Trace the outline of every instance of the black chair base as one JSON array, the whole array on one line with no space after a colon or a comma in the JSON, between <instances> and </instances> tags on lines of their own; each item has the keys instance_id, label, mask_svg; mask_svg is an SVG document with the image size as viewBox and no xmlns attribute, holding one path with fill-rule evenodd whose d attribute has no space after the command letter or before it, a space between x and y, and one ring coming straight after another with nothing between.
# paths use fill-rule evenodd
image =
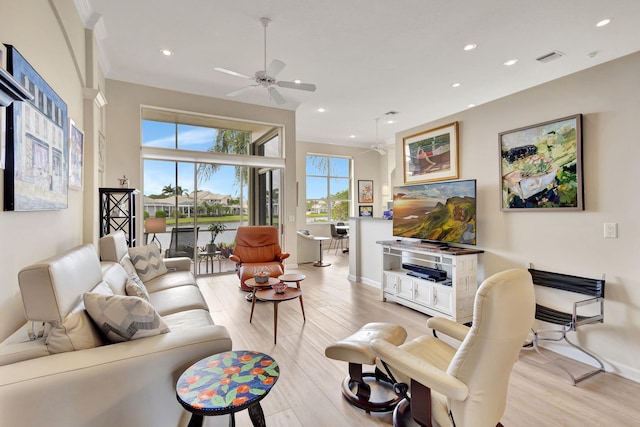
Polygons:
<instances>
[{"instance_id":1,"label":"black chair base","mask_svg":"<svg viewBox=\"0 0 640 427\"><path fill-rule=\"evenodd\" d=\"M342 384L342 394L347 401L354 406L364 410L368 413L373 412L387 412L392 411L401 400L394 392L392 383L386 380L381 378L374 373L362 373L362 379L364 385L359 383L348 375L344 380ZM371 400L372 398L377 400Z\"/></svg>"}]
</instances>

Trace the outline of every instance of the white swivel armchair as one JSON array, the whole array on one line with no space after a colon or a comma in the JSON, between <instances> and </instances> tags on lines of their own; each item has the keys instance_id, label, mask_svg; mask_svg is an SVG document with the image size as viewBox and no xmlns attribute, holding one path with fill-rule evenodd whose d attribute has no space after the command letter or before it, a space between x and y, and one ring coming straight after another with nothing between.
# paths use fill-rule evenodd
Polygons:
<instances>
[{"instance_id":1,"label":"white swivel armchair","mask_svg":"<svg viewBox=\"0 0 640 427\"><path fill-rule=\"evenodd\" d=\"M506 405L508 385L511 371L534 320L535 308L535 298L531 275L524 269L512 269L494 275L484 281L476 293L472 326L468 327L443 318L430 318L427 325L434 330L434 336L422 336L396 347L382 339L372 339L371 348L378 358L379 364L388 366L396 382L409 385L410 405L407 399L400 403L394 412L394 426L404 425L403 420L412 420L423 426L456 427L492 427L500 424ZM462 342L457 349L437 337L437 332Z\"/></svg>"}]
</instances>

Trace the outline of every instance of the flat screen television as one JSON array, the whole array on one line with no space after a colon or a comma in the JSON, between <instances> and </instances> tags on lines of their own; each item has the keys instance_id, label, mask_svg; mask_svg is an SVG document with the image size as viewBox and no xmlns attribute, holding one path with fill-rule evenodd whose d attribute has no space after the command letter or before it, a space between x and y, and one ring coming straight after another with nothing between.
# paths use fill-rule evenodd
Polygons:
<instances>
[{"instance_id":1,"label":"flat screen television","mask_svg":"<svg viewBox=\"0 0 640 427\"><path fill-rule=\"evenodd\" d=\"M476 245L476 180L459 180L457 181L435 182L413 185L394 187L393 198L393 236L398 237L419 239L425 242L443 245L454 244Z\"/></svg>"}]
</instances>

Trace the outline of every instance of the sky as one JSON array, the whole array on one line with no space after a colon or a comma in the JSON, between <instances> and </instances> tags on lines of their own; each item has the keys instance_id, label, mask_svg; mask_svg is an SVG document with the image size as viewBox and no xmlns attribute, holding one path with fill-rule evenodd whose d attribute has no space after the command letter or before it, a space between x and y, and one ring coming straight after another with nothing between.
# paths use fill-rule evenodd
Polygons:
<instances>
[{"instance_id":1,"label":"sky","mask_svg":"<svg viewBox=\"0 0 640 427\"><path fill-rule=\"evenodd\" d=\"M171 162L151 160L144 160L144 194L148 196L152 194L161 194L164 187L170 185L175 187L175 163ZM142 125L142 140L144 146L164 148L175 148L176 134L176 124L143 120ZM178 125L178 133L179 149L205 151L215 142L216 134L216 129L186 125ZM208 191L217 194L229 194L233 197L239 197L240 189L235 177L235 168L231 166L221 166L215 174L206 182L198 184L198 189ZM330 180L330 193L334 194L349 188L349 160L345 158L331 158L329 164L332 175L344 177ZM189 163L180 163L178 169L178 185L189 192L194 190L193 180L194 172L194 165ZM314 199L327 198L326 179L322 178L307 178L307 198ZM323 169L307 159L307 173L313 175L324 175Z\"/></svg>"},{"instance_id":2,"label":"sky","mask_svg":"<svg viewBox=\"0 0 640 427\"><path fill-rule=\"evenodd\" d=\"M145 160L144 165L144 195L160 194L163 188L168 185L175 186L175 162ZM175 148L176 129L174 124L144 120L142 124L142 138L144 146L167 148ZM178 132L179 148L188 150L205 151L215 142L216 133L215 129L185 125L178 125ZM198 184L198 189L218 194L229 194L233 197L238 197L240 188L235 179L235 171L233 166L221 166L215 174L206 182ZM180 163L178 170L178 185L189 192L194 191L194 165L190 163Z\"/></svg>"}]
</instances>

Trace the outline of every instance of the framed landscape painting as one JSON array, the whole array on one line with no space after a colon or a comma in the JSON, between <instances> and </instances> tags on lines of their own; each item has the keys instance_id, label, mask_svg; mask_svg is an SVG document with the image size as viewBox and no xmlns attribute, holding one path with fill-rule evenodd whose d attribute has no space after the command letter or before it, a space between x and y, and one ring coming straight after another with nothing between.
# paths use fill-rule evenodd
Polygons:
<instances>
[{"instance_id":1,"label":"framed landscape painting","mask_svg":"<svg viewBox=\"0 0 640 427\"><path fill-rule=\"evenodd\" d=\"M505 132L499 133L499 142L501 154L500 176L501 180L501 210L538 210L543 209L566 210L584 210L583 201L582 170L582 146L581 115L579 114Z\"/></svg>"},{"instance_id":2,"label":"framed landscape painting","mask_svg":"<svg viewBox=\"0 0 640 427\"><path fill-rule=\"evenodd\" d=\"M14 47L7 45L7 70L35 98L31 101L14 102L7 108L6 161L4 176L4 210L15 211L49 210L64 209L68 207L68 128L67 105Z\"/></svg>"},{"instance_id":3,"label":"framed landscape painting","mask_svg":"<svg viewBox=\"0 0 640 427\"><path fill-rule=\"evenodd\" d=\"M458 178L458 121L443 126L403 138L404 165L404 183L408 184L431 181L449 180Z\"/></svg>"}]
</instances>

